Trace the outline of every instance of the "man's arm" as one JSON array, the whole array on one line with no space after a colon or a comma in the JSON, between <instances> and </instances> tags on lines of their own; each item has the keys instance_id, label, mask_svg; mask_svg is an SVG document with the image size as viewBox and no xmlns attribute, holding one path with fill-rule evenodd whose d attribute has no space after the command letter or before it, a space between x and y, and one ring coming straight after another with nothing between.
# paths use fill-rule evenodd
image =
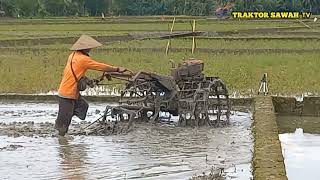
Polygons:
<instances>
[{"instance_id":1,"label":"man's arm","mask_svg":"<svg viewBox=\"0 0 320 180\"><path fill-rule=\"evenodd\" d=\"M110 72L118 72L120 68L112 66L107 64L101 63L98 62L89 57L87 58L85 58L84 63L82 65L87 69L95 70L99 71Z\"/></svg>"}]
</instances>

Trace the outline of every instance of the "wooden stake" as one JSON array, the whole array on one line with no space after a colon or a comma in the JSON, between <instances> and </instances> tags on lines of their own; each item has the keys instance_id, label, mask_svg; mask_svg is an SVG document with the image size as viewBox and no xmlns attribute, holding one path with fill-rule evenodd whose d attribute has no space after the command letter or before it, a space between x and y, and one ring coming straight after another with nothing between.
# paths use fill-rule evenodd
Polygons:
<instances>
[{"instance_id":1,"label":"wooden stake","mask_svg":"<svg viewBox=\"0 0 320 180\"><path fill-rule=\"evenodd\" d=\"M193 55L196 47L196 43L195 36L193 36L192 49L192 53ZM193 20L193 24L192 31L194 34L196 30L196 20Z\"/></svg>"},{"instance_id":2,"label":"wooden stake","mask_svg":"<svg viewBox=\"0 0 320 180\"><path fill-rule=\"evenodd\" d=\"M170 35L166 48L166 56L168 54L170 46L171 46L171 36L173 32L174 27L176 18L174 17L172 25L170 31Z\"/></svg>"},{"instance_id":3,"label":"wooden stake","mask_svg":"<svg viewBox=\"0 0 320 180\"><path fill-rule=\"evenodd\" d=\"M310 29L313 29L311 27L302 21L298 19L296 20L306 27Z\"/></svg>"}]
</instances>

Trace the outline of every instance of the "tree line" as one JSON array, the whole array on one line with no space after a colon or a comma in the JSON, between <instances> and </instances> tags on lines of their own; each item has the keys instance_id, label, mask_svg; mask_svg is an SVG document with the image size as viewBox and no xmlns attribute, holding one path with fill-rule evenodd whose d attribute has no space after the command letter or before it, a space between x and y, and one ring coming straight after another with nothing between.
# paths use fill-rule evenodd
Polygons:
<instances>
[{"instance_id":1,"label":"tree line","mask_svg":"<svg viewBox=\"0 0 320 180\"><path fill-rule=\"evenodd\" d=\"M5 13L5 15L15 17L19 16L32 17L59 16L99 16L103 13L106 15L163 15L184 15L207 16L214 15L217 8L221 7L223 8L226 4L230 3L234 4L233 9L235 11L308 11L316 14L320 13L320 0L0 0L0 11Z\"/></svg>"}]
</instances>

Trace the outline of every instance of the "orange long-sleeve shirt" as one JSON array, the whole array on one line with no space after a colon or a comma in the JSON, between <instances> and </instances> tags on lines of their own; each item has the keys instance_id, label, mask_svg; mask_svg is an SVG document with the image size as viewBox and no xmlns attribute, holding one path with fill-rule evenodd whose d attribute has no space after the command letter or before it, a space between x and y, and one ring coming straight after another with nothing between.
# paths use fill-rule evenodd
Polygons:
<instances>
[{"instance_id":1,"label":"orange long-sleeve shirt","mask_svg":"<svg viewBox=\"0 0 320 180\"><path fill-rule=\"evenodd\" d=\"M85 75L86 71L90 69L93 70L108 72L112 72L117 71L117 68L106 64L97 62L95 61L90 57L86 55L79 51L74 51L76 52L71 53L68 59L67 64L64 70L63 77L58 91L58 95L61 97L71 99L78 99L79 97L79 92L77 89L77 85L76 80L72 72L70 63L72 58L72 64L73 70L78 79L78 80Z\"/></svg>"}]
</instances>

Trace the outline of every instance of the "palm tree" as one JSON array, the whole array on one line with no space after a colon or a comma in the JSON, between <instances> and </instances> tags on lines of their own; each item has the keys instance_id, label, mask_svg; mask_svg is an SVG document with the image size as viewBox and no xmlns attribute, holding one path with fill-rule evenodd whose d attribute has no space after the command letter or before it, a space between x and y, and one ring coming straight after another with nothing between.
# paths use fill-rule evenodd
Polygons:
<instances>
[{"instance_id":1,"label":"palm tree","mask_svg":"<svg viewBox=\"0 0 320 180\"><path fill-rule=\"evenodd\" d=\"M302 3L305 7L308 7L310 12L314 11L313 10L313 7L318 7L320 4L319 0L303 0Z\"/></svg>"}]
</instances>

